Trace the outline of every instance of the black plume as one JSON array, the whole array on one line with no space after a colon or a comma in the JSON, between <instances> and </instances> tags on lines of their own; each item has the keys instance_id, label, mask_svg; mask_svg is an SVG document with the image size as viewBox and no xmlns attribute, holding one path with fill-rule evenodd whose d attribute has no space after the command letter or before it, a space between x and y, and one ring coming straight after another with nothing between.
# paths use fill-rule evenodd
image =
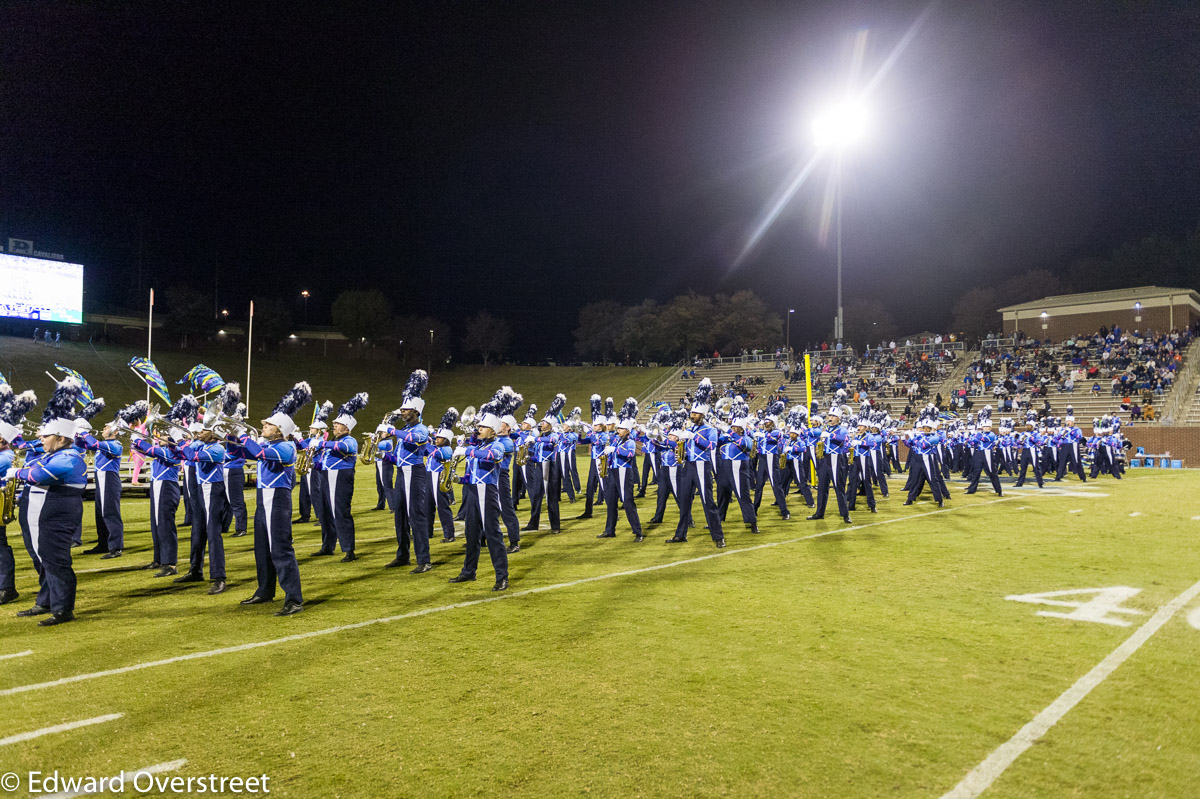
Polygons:
<instances>
[{"instance_id":1,"label":"black plume","mask_svg":"<svg viewBox=\"0 0 1200 799\"><path fill-rule=\"evenodd\" d=\"M598 394L593 394L590 398L591 418L594 420L598 418L602 413L603 404L601 396Z\"/></svg>"},{"instance_id":2,"label":"black plume","mask_svg":"<svg viewBox=\"0 0 1200 799\"><path fill-rule=\"evenodd\" d=\"M67 377L58 383L51 398L45 406L42 419L43 424L59 418L74 419L73 408L81 390L80 384L74 377Z\"/></svg>"},{"instance_id":3,"label":"black plume","mask_svg":"<svg viewBox=\"0 0 1200 799\"><path fill-rule=\"evenodd\" d=\"M440 424L440 428L451 430L458 421L460 416L459 411L453 407L449 407L443 415Z\"/></svg>"},{"instance_id":4,"label":"black plume","mask_svg":"<svg viewBox=\"0 0 1200 799\"><path fill-rule=\"evenodd\" d=\"M426 371L418 369L412 372L403 391L402 396L404 401L415 398L420 398L426 389L428 384L428 375Z\"/></svg>"},{"instance_id":5,"label":"black plume","mask_svg":"<svg viewBox=\"0 0 1200 799\"><path fill-rule=\"evenodd\" d=\"M185 394L178 399L166 415L167 419L186 425L195 420L199 407L199 402L192 394Z\"/></svg>"},{"instance_id":6,"label":"black plume","mask_svg":"<svg viewBox=\"0 0 1200 799\"><path fill-rule=\"evenodd\" d=\"M635 398L630 397L625 400L620 416L620 420L635 420L638 414L638 403Z\"/></svg>"},{"instance_id":7,"label":"black plume","mask_svg":"<svg viewBox=\"0 0 1200 799\"><path fill-rule=\"evenodd\" d=\"M218 400L218 407L222 414L229 417L233 417L236 415L238 406L241 402L242 398L239 382L231 382L225 384L222 388Z\"/></svg>"},{"instance_id":8,"label":"black plume","mask_svg":"<svg viewBox=\"0 0 1200 799\"><path fill-rule=\"evenodd\" d=\"M144 400L139 400L118 410L115 418L120 420L130 427L134 427L142 421L146 416L148 412L148 403Z\"/></svg>"},{"instance_id":9,"label":"black plume","mask_svg":"<svg viewBox=\"0 0 1200 799\"><path fill-rule=\"evenodd\" d=\"M711 395L713 391L713 387L710 379L706 377L697 385L694 396L695 403L706 405L710 404Z\"/></svg>"},{"instance_id":10,"label":"black plume","mask_svg":"<svg viewBox=\"0 0 1200 799\"><path fill-rule=\"evenodd\" d=\"M326 400L319 407L314 418L314 422L327 422L333 409L333 402Z\"/></svg>"},{"instance_id":11,"label":"black plume","mask_svg":"<svg viewBox=\"0 0 1200 799\"><path fill-rule=\"evenodd\" d=\"M523 420L524 421L532 422L535 420L538 410L536 403L531 403L528 408Z\"/></svg>"},{"instance_id":12,"label":"black plume","mask_svg":"<svg viewBox=\"0 0 1200 799\"><path fill-rule=\"evenodd\" d=\"M547 413L547 418L558 418L566 403L566 396L559 392L552 401Z\"/></svg>"},{"instance_id":13,"label":"black plume","mask_svg":"<svg viewBox=\"0 0 1200 799\"><path fill-rule=\"evenodd\" d=\"M369 398L368 393L360 391L340 406L337 415L340 416L344 415L353 416L359 411L367 406Z\"/></svg>"},{"instance_id":14,"label":"black plume","mask_svg":"<svg viewBox=\"0 0 1200 799\"><path fill-rule=\"evenodd\" d=\"M523 396L513 390L511 386L504 386L500 389L503 395L500 399L502 412L500 415L510 415L514 416L523 404Z\"/></svg>"},{"instance_id":15,"label":"black plume","mask_svg":"<svg viewBox=\"0 0 1200 799\"><path fill-rule=\"evenodd\" d=\"M271 414L282 413L288 416L292 416L302 407L312 400L312 391L308 383L301 381L283 395L274 408Z\"/></svg>"},{"instance_id":16,"label":"black plume","mask_svg":"<svg viewBox=\"0 0 1200 799\"><path fill-rule=\"evenodd\" d=\"M78 412L79 417L89 421L104 409L106 404L104 398L100 397L94 399Z\"/></svg>"},{"instance_id":17,"label":"black plume","mask_svg":"<svg viewBox=\"0 0 1200 799\"><path fill-rule=\"evenodd\" d=\"M614 407L615 405L613 397L607 397L605 400L605 417L612 417L614 414Z\"/></svg>"}]
</instances>

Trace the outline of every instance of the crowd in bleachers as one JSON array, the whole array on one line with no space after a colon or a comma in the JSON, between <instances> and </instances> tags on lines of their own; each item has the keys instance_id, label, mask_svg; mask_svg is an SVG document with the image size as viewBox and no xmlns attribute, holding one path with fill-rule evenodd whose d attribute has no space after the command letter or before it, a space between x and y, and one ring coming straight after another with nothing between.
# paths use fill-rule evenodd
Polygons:
<instances>
[{"instance_id":1,"label":"crowd in bleachers","mask_svg":"<svg viewBox=\"0 0 1200 799\"><path fill-rule=\"evenodd\" d=\"M1132 420L1155 419L1155 405L1170 388L1182 363L1182 352L1192 339L1195 331L1186 329L1165 333L1125 331L1115 326L1055 343L1032 339L1019 334L1011 339L985 339L981 345L980 358L971 364L960 386L948 400L957 409L969 409L976 399L982 399L1002 412L1023 411L1030 408L1048 407L1050 396L1082 394L1120 398L1122 410L1129 412Z\"/></svg>"}]
</instances>

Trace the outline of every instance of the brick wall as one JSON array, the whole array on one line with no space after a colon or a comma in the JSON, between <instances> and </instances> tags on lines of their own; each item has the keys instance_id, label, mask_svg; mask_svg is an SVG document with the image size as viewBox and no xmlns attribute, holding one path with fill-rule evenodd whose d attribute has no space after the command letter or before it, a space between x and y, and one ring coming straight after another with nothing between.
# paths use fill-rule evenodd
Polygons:
<instances>
[{"instance_id":1,"label":"brick wall","mask_svg":"<svg viewBox=\"0 0 1200 799\"><path fill-rule=\"evenodd\" d=\"M1123 426L1124 435L1137 447L1143 447L1147 454L1162 454L1170 451L1172 459L1182 459L1184 467L1193 468L1200 468L1200 427L1164 426L1135 426Z\"/></svg>"},{"instance_id":2,"label":"brick wall","mask_svg":"<svg viewBox=\"0 0 1200 799\"><path fill-rule=\"evenodd\" d=\"M1094 333L1102 327L1111 328L1114 323L1126 331L1151 329L1164 332L1170 329L1170 310L1166 306L1142 309L1141 322L1137 324L1132 307L1129 311L1050 315L1047 320L1047 330L1043 333L1040 317L1032 313L1029 317L1022 316L1017 322L1017 327L1029 337L1039 339L1046 337L1055 343L1076 335ZM1176 328L1187 327L1198 320L1195 310L1188 305L1176 303L1174 310L1174 323ZM1005 321L1005 334L1013 333L1014 321Z\"/></svg>"}]
</instances>

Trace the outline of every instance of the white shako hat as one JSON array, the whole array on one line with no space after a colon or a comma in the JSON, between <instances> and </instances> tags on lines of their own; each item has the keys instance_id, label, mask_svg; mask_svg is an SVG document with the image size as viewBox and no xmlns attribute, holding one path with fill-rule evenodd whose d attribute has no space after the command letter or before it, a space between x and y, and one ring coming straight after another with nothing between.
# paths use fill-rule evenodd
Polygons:
<instances>
[{"instance_id":1,"label":"white shako hat","mask_svg":"<svg viewBox=\"0 0 1200 799\"><path fill-rule=\"evenodd\" d=\"M312 400L312 391L308 383L303 381L296 384L278 401L271 414L265 421L277 426L284 438L290 438L296 430L296 425L292 416L302 407Z\"/></svg>"},{"instance_id":2,"label":"white shako hat","mask_svg":"<svg viewBox=\"0 0 1200 799\"><path fill-rule=\"evenodd\" d=\"M348 430L352 431L357 423L355 414L367 406L369 398L367 392L359 392L352 397L340 406L338 413L334 420L335 423L339 423L345 426Z\"/></svg>"}]
</instances>

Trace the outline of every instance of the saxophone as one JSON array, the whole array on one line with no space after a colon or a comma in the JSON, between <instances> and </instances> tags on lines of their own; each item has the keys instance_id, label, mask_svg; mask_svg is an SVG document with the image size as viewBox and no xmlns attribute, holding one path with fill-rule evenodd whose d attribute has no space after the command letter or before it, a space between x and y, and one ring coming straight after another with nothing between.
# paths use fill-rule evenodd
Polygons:
<instances>
[{"instance_id":1,"label":"saxophone","mask_svg":"<svg viewBox=\"0 0 1200 799\"><path fill-rule=\"evenodd\" d=\"M529 444L527 439L526 441L517 447L516 448L514 454L513 461L516 466L524 467L528 462L528 456Z\"/></svg>"},{"instance_id":2,"label":"saxophone","mask_svg":"<svg viewBox=\"0 0 1200 799\"><path fill-rule=\"evenodd\" d=\"M609 472L609 456L602 453L597 460L597 473L600 478L603 479L607 477Z\"/></svg>"},{"instance_id":3,"label":"saxophone","mask_svg":"<svg viewBox=\"0 0 1200 799\"><path fill-rule=\"evenodd\" d=\"M18 513L17 500L17 492L22 481L16 479L15 472L23 466L25 455L23 450L15 456L14 461L9 471L10 473L0 494L0 524L5 526L15 521Z\"/></svg>"}]
</instances>

